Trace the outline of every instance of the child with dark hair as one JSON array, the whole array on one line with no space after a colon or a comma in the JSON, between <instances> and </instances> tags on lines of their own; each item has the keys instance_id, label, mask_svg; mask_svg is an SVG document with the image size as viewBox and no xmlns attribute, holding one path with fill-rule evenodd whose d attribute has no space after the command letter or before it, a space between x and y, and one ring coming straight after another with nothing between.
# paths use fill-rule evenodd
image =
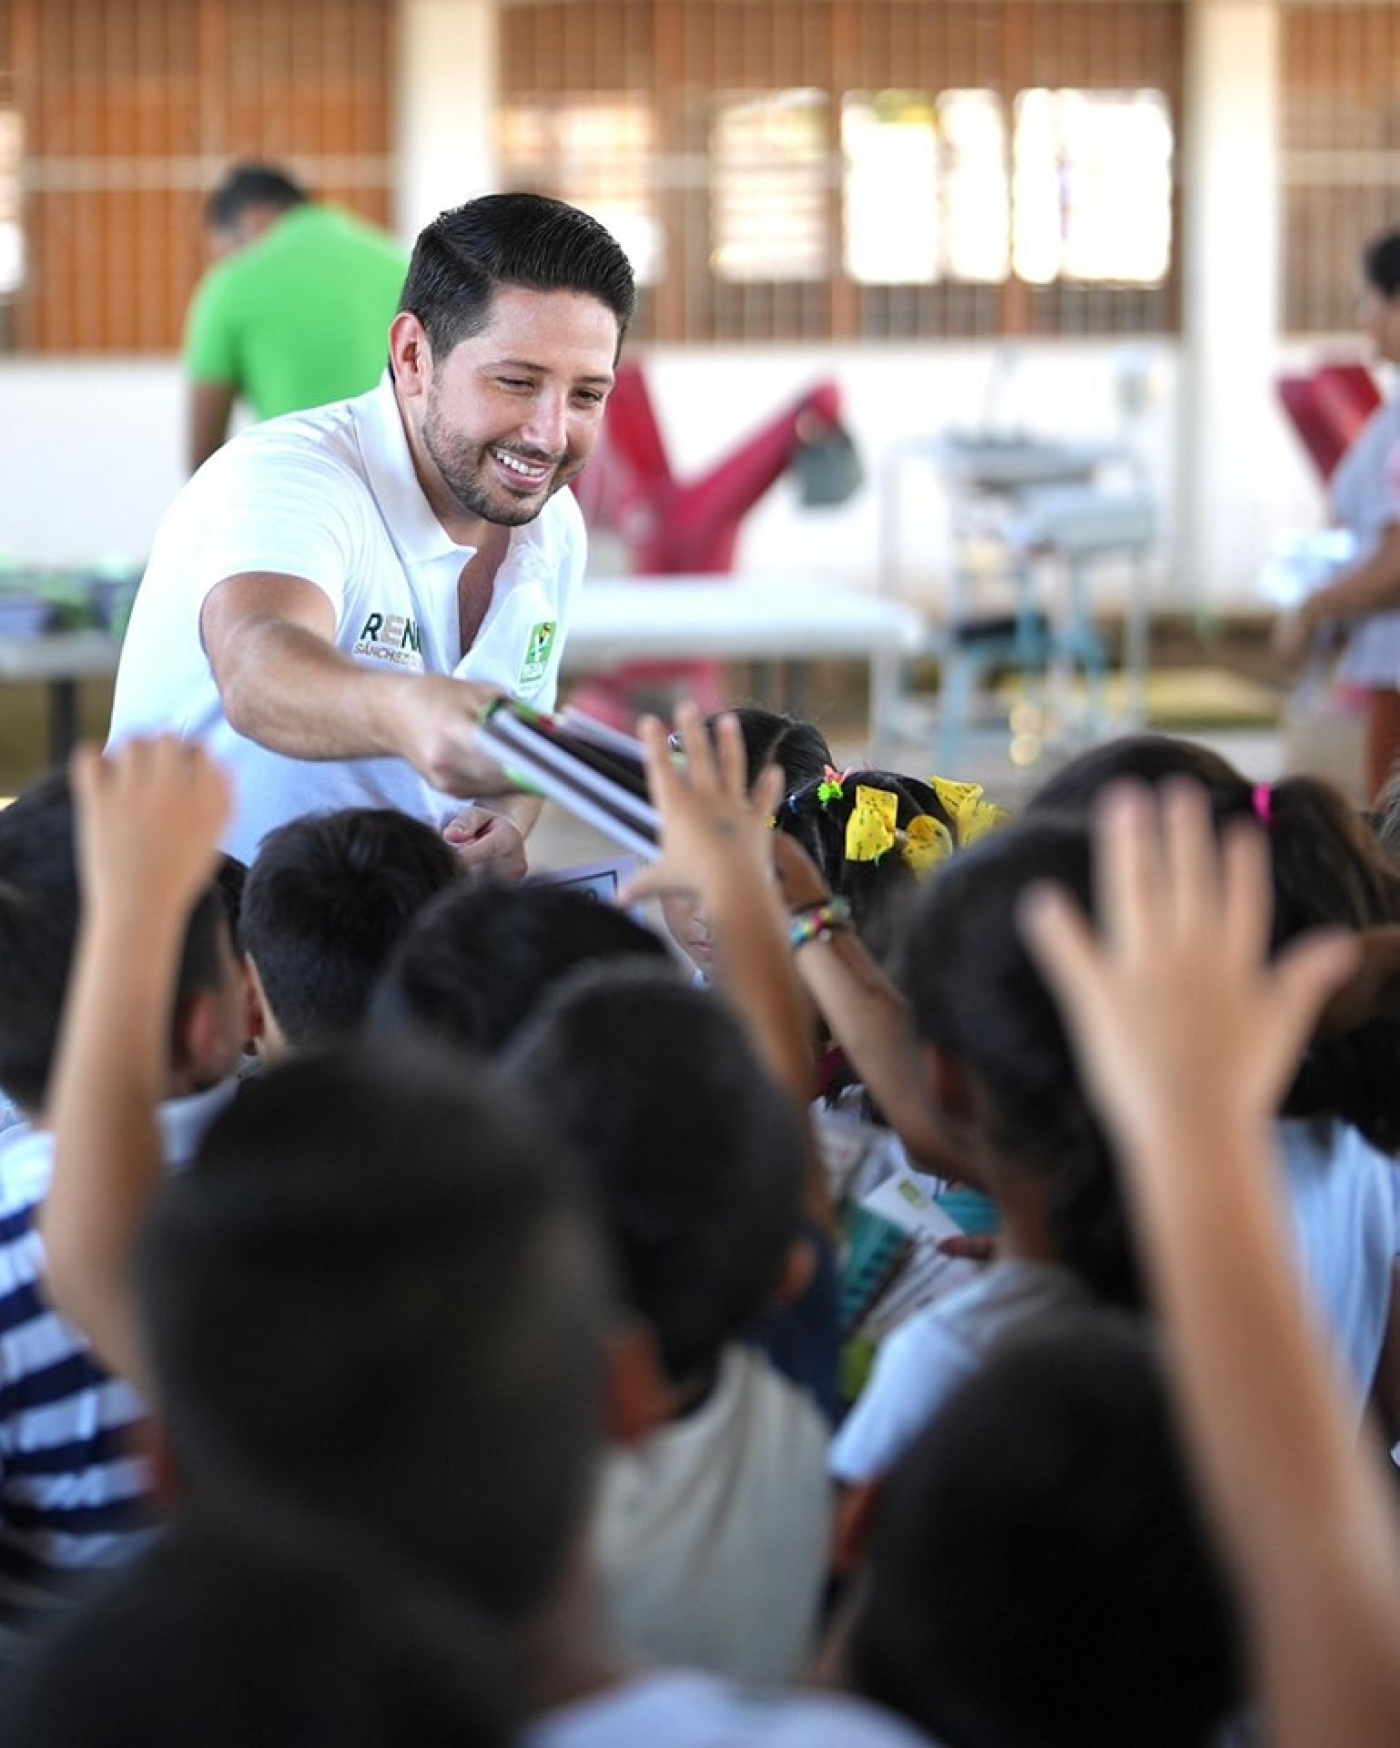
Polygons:
<instances>
[{"instance_id":1,"label":"child with dark hair","mask_svg":"<svg viewBox=\"0 0 1400 1748\"><path fill-rule=\"evenodd\" d=\"M244 885L240 921L241 942L248 961L261 1054L268 1056L351 1037L359 1030L373 987L397 941L416 913L431 899L458 883L463 867L440 833L405 813L390 808L349 808L301 817L271 830L262 841Z\"/></svg>"},{"instance_id":2,"label":"child with dark hair","mask_svg":"<svg viewBox=\"0 0 1400 1748\"><path fill-rule=\"evenodd\" d=\"M1181 1436L1239 1601L1264 1739L1278 1748L1311 1748L1321 1742L1385 1748L1400 1739L1400 1588L1394 1482L1373 1439L1358 1438L1331 1357L1299 1298L1287 1224L1271 1164L1271 1120L1327 1000L1356 968L1358 943L1335 929L1309 931L1269 953L1271 885L1267 839L1253 825L1233 820L1221 835L1198 785L1173 781L1157 798L1125 783L1097 803L1092 828L1098 894L1092 916L1051 883L1029 895L1018 921L1066 1016L1084 1080L1110 1134L1132 1205L1136 1240L1167 1335Z\"/></svg>"},{"instance_id":3,"label":"child with dark hair","mask_svg":"<svg viewBox=\"0 0 1400 1748\"><path fill-rule=\"evenodd\" d=\"M1382 789L1400 756L1400 540L1400 488L1395 471L1400 460L1400 402L1392 397L1378 406L1346 449L1327 482L1332 520L1354 538L1352 559L1275 622L1274 651L1287 666L1294 666L1317 644L1345 638L1336 676L1364 698L1364 782L1368 801ZM1369 241L1362 253L1358 315L1379 360L1388 367L1400 363L1400 231L1390 229Z\"/></svg>"},{"instance_id":4,"label":"child with dark hair","mask_svg":"<svg viewBox=\"0 0 1400 1748\"><path fill-rule=\"evenodd\" d=\"M958 1748L1122 1748L1207 1748L1244 1699L1244 1673L1232 1601L1195 1497L1193 1478L1179 1445L1157 1345L1136 1320L1097 1311L1059 1315L1006 1341L954 1392L947 1405L895 1464L876 1506L866 1571L844 1636L845 1681Z\"/></svg>"},{"instance_id":5,"label":"child with dark hair","mask_svg":"<svg viewBox=\"0 0 1400 1748\"><path fill-rule=\"evenodd\" d=\"M1049 818L1020 821L980 843L948 865L924 893L905 940L900 978L948 1144L997 1205L999 1233L996 1260L976 1278L914 1313L889 1334L878 1350L873 1374L832 1444L831 1472L848 1484L874 1484L1001 1338L1050 1314L1098 1300L1131 1305L1139 1300L1136 1270L1108 1147L1088 1105L1059 1013L1015 927L1025 892L1050 877L1087 902L1092 878L1087 841L1077 825Z\"/></svg>"},{"instance_id":6,"label":"child with dark hair","mask_svg":"<svg viewBox=\"0 0 1400 1748\"><path fill-rule=\"evenodd\" d=\"M109 852L84 868L94 898L57 1080L58 1160L45 1224L67 1301L114 1364L156 1382L184 1519L237 1533L252 1512L290 1513L298 1525L356 1528L390 1555L431 1571L507 1631L523 1662L530 1748L619 1748L665 1741L729 1748L799 1740L808 1748L915 1748L921 1738L874 1707L835 1696L755 1693L695 1670L636 1668L609 1644L598 1619L583 1542L600 1442L606 1350L615 1404L627 1331L616 1320L585 1183L533 1100L478 1061L446 1060L427 1044L297 1055L256 1080L215 1127L194 1170L158 1192L151 1089L179 918L203 878L227 811L227 787L199 749L167 740L79 758L84 808ZM776 901L743 841L753 823L739 798L712 788L692 795L695 834L740 855L730 902L746 918ZM748 943L760 972L783 967L781 931ZM770 992L774 1014L789 1011L782 987Z\"/></svg>"},{"instance_id":7,"label":"child with dark hair","mask_svg":"<svg viewBox=\"0 0 1400 1748\"><path fill-rule=\"evenodd\" d=\"M772 1300L795 1292L811 1265L800 1229L806 1165L802 1131L795 1103L754 1061L752 1042L722 999L639 965L586 970L569 979L516 1036L506 1058L560 1123L596 1187L628 1305L657 1345L660 1376L656 1403L636 1442L612 1447L602 1477L592 1538L608 1612L621 1642L649 1656L768 1684L792 1677L811 1650L825 1576L831 1493L825 1476L826 1422L807 1393L786 1380L745 1339Z\"/></svg>"},{"instance_id":8,"label":"child with dark hair","mask_svg":"<svg viewBox=\"0 0 1400 1748\"><path fill-rule=\"evenodd\" d=\"M1400 1249L1400 1187L1392 1157L1400 1148L1400 1108L1395 1095L1400 1061L1400 1015L1374 1003L1349 1010L1344 1024L1323 1024L1311 1041L1281 1107L1277 1136L1304 1274L1353 1380L1358 1406L1376 1382L1384 1353L1400 1341L1388 1333L1393 1314L1395 1261ZM1243 820L1263 832L1269 845L1273 890L1271 952L1312 928L1331 926L1357 934L1400 924L1400 872L1381 849L1363 816L1335 786L1306 775L1269 785L1253 784L1213 750L1173 736L1126 736L1082 753L1047 781L1027 802L1028 816L1089 807L1112 782L1131 780L1152 786L1186 779L1205 789L1218 830ZM1382 1410L1400 1435L1400 1401L1386 1401Z\"/></svg>"},{"instance_id":9,"label":"child with dark hair","mask_svg":"<svg viewBox=\"0 0 1400 1748\"><path fill-rule=\"evenodd\" d=\"M675 982L674 957L659 936L623 910L546 881L517 886L469 884L447 892L424 908L397 947L370 1002L369 1031L387 1037L418 1031L490 1056L501 1053L559 983L585 968L598 970L646 968ZM811 1196L806 1225L815 1258L809 1288L790 1303L775 1306L752 1333L784 1374L812 1392L829 1419L838 1413L836 1322L839 1290L834 1255L825 1230L827 1207Z\"/></svg>"},{"instance_id":10,"label":"child with dark hair","mask_svg":"<svg viewBox=\"0 0 1400 1748\"><path fill-rule=\"evenodd\" d=\"M303 1527L267 1514L234 1524L180 1523L139 1563L83 1600L56 1640L34 1647L4 1686L0 1720L0 1748L254 1748L505 1748L517 1741L525 1710L520 1668L498 1629L481 1613L387 1551L344 1533L306 1535Z\"/></svg>"},{"instance_id":11,"label":"child with dark hair","mask_svg":"<svg viewBox=\"0 0 1400 1748\"><path fill-rule=\"evenodd\" d=\"M557 981L582 965L639 959L663 967L673 961L660 937L619 908L546 881L519 885L459 883L426 904L402 934L370 999L367 1020L371 1031L386 1036L416 1028L489 1055L497 1054Z\"/></svg>"},{"instance_id":12,"label":"child with dark hair","mask_svg":"<svg viewBox=\"0 0 1400 1748\"><path fill-rule=\"evenodd\" d=\"M798 972L818 1009L826 1037L819 1080L824 1108L817 1123L835 1158L859 1147L859 1164L848 1182L848 1193L861 1195L907 1165L928 1177L920 1187L941 1201L962 1228L983 1236L994 1228L996 1215L976 1179L974 1165L952 1153L946 1131L930 1116L922 1064L909 1058L907 1020L885 975L921 889L951 856L1006 821L1005 811L987 801L981 786L934 777L927 781L884 770L828 771L787 797L776 815L774 862L784 896L793 913ZM867 1126L864 1134L850 1135L851 1118Z\"/></svg>"},{"instance_id":13,"label":"child with dark hair","mask_svg":"<svg viewBox=\"0 0 1400 1748\"><path fill-rule=\"evenodd\" d=\"M767 766L777 766L783 774L782 788L785 795L819 777L833 761L832 751L822 730L813 722L756 704L740 705L706 718L705 727L713 740L719 715L732 715L738 723L745 749L747 786L752 789Z\"/></svg>"},{"instance_id":14,"label":"child with dark hair","mask_svg":"<svg viewBox=\"0 0 1400 1748\"><path fill-rule=\"evenodd\" d=\"M720 715L734 717L743 741L746 786L752 790L768 767L776 767L781 773L781 793L786 796L819 778L831 764L834 755L817 725L758 705L747 705L707 716L703 728L713 744ZM708 916L693 894L678 890L660 894L660 909L668 931L703 979L708 980L713 972L713 944ZM670 738L671 751L684 753L684 738L674 731Z\"/></svg>"},{"instance_id":15,"label":"child with dark hair","mask_svg":"<svg viewBox=\"0 0 1400 1748\"><path fill-rule=\"evenodd\" d=\"M56 771L33 782L0 816L0 1080L27 1118L0 1136L0 1647L73 1589L79 1573L127 1559L149 1531L153 1482L143 1451L146 1407L136 1392L97 1365L82 1334L49 1306L47 1261L37 1225L53 1173L52 1079L83 907L78 876L75 809L67 777ZM227 1100L248 1029L243 986L220 893L211 882L202 890L180 944L178 982L155 1071L160 1125L159 1151L171 1167L186 1164L207 1124Z\"/></svg>"},{"instance_id":16,"label":"child with dark hair","mask_svg":"<svg viewBox=\"0 0 1400 1748\"><path fill-rule=\"evenodd\" d=\"M786 796L776 815L777 829L797 839L835 895L848 906L853 927L876 961L887 962L897 942L921 884L956 850L968 846L1004 820L1005 814L986 800L980 786L933 777L927 781L891 771L858 768L840 772L832 768Z\"/></svg>"}]
</instances>

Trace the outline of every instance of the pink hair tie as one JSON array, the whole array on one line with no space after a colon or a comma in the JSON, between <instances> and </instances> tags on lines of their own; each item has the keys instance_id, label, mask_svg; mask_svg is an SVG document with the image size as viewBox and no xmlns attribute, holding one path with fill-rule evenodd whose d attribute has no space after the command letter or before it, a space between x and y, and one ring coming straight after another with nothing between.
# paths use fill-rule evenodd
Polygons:
<instances>
[{"instance_id":1,"label":"pink hair tie","mask_svg":"<svg viewBox=\"0 0 1400 1748\"><path fill-rule=\"evenodd\" d=\"M1271 826L1273 821L1273 797L1272 786L1262 783L1254 787L1252 793L1252 804L1255 815L1266 828Z\"/></svg>"}]
</instances>

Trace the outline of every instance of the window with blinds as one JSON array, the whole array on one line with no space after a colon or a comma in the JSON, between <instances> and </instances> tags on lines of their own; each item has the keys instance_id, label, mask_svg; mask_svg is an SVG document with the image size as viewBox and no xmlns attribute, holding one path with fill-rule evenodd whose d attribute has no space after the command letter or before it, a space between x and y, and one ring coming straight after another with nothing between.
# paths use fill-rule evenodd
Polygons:
<instances>
[{"instance_id":1,"label":"window with blinds","mask_svg":"<svg viewBox=\"0 0 1400 1748\"><path fill-rule=\"evenodd\" d=\"M187 300L205 264L202 218L204 195L236 158L272 161L292 169L317 194L385 224L392 214L391 97L394 75L394 7L389 0L0 0L0 332L15 349L38 353L138 353L167 351L179 344Z\"/></svg>"},{"instance_id":2,"label":"window with blinds","mask_svg":"<svg viewBox=\"0 0 1400 1748\"><path fill-rule=\"evenodd\" d=\"M1361 250L1375 234L1400 226L1400 9L1391 3L1359 4L1338 0L1328 4L1286 4L1282 12L1281 187L1284 249L1282 297L1284 331L1294 334L1338 332L1354 327Z\"/></svg>"},{"instance_id":3,"label":"window with blinds","mask_svg":"<svg viewBox=\"0 0 1400 1748\"><path fill-rule=\"evenodd\" d=\"M1176 327L1176 154L1183 47L1183 6L1175 0L570 0L507 4L501 15L500 169L505 183L543 187L646 239L640 332L658 339L693 340L1162 332ZM586 153L558 148L588 118L595 124ZM608 188L593 186L605 165Z\"/></svg>"}]
</instances>

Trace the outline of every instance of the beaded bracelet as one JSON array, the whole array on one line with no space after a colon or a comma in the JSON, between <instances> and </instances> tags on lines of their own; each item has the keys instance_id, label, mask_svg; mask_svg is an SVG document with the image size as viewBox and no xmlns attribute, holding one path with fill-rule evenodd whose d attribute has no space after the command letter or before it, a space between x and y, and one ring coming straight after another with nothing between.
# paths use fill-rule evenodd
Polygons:
<instances>
[{"instance_id":1,"label":"beaded bracelet","mask_svg":"<svg viewBox=\"0 0 1400 1748\"><path fill-rule=\"evenodd\" d=\"M805 907L793 914L789 928L789 942L794 950L812 941L829 938L834 933L849 930L852 926L852 914L849 902L841 896L833 896L819 903Z\"/></svg>"}]
</instances>

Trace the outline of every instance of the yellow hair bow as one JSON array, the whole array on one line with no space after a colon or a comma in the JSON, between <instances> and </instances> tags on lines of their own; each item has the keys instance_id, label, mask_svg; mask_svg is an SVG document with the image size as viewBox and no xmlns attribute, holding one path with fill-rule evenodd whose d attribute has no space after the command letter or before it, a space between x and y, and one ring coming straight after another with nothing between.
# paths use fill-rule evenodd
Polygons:
<instances>
[{"instance_id":1,"label":"yellow hair bow","mask_svg":"<svg viewBox=\"0 0 1400 1748\"><path fill-rule=\"evenodd\" d=\"M845 848L847 860L852 862L877 861L898 844L902 859L917 879L922 879L954 851L953 839L943 822L929 815L917 816L904 831L897 828L898 797L892 792L872 787L858 786L853 810L847 822Z\"/></svg>"},{"instance_id":2,"label":"yellow hair bow","mask_svg":"<svg viewBox=\"0 0 1400 1748\"><path fill-rule=\"evenodd\" d=\"M904 861L919 881L926 878L936 867L952 855L955 847L953 839L944 823L931 815L920 815L911 820L905 831L899 835L903 840L901 852Z\"/></svg>"},{"instance_id":3,"label":"yellow hair bow","mask_svg":"<svg viewBox=\"0 0 1400 1748\"><path fill-rule=\"evenodd\" d=\"M1005 810L985 800L983 787L979 784L945 779L935 775L929 778L929 783L957 828L957 839L960 847L968 847L992 830L1006 822L1008 816Z\"/></svg>"},{"instance_id":4,"label":"yellow hair bow","mask_svg":"<svg viewBox=\"0 0 1400 1748\"><path fill-rule=\"evenodd\" d=\"M855 804L848 818L845 839L846 858L850 861L876 861L895 845L898 797L889 791L859 784L856 790Z\"/></svg>"}]
</instances>

